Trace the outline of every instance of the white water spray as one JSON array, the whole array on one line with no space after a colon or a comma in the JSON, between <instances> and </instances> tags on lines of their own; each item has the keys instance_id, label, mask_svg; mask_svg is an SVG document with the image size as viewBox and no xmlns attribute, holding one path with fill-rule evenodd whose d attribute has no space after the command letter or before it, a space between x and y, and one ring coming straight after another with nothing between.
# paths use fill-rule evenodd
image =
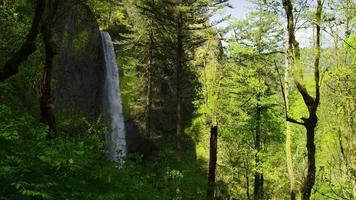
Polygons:
<instances>
[{"instance_id":1,"label":"white water spray","mask_svg":"<svg viewBox=\"0 0 356 200\"><path fill-rule=\"evenodd\" d=\"M111 124L111 133L106 134L105 138L108 151L108 156L110 160L116 161L120 163L122 162L122 158L126 156L127 152L126 141L126 134L125 129L124 118L122 110L121 98L119 86L119 79L114 48L110 35L106 32L101 32L102 43L103 47L106 67L106 74L104 90L104 108L109 119Z\"/></svg>"}]
</instances>

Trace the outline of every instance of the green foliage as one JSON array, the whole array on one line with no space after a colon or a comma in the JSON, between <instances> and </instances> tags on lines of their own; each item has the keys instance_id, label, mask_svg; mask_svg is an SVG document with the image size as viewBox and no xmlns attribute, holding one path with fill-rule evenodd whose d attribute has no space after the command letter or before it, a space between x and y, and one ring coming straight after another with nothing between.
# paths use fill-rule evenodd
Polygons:
<instances>
[{"instance_id":1,"label":"green foliage","mask_svg":"<svg viewBox=\"0 0 356 200\"><path fill-rule=\"evenodd\" d=\"M0 60L0 67L4 64L5 59L2 59L8 57L14 53L21 44L23 40L24 40L31 23L31 18L32 4L28 1L18 1L4 0L0 5L0 55L1 59Z\"/></svg>"},{"instance_id":2,"label":"green foliage","mask_svg":"<svg viewBox=\"0 0 356 200\"><path fill-rule=\"evenodd\" d=\"M88 121L79 117L64 116L61 131L56 138L48 138L48 128L39 122L39 101L43 60L43 52L37 51L23 64L18 74L0 85L0 199L86 199L90 200L143 199L205 199L207 186L206 172L209 148L209 129L211 125L218 125L218 161L215 199L242 199L253 198L254 173L264 173L264 199L289 199L289 182L285 157L285 127L282 97L280 93L279 75L276 71L285 60L279 53L285 51L283 25L277 11L282 8L278 0L254 1L253 10L246 19L229 21L229 35L223 35L210 26L208 19L224 5L209 8L218 1L186 1L186 5L168 0L129 0L111 1L83 0L93 11L101 29L109 32L114 40L120 72L120 85L126 124L130 136L141 133L144 127L146 88L150 43L150 36L154 38L152 78L153 82L152 147L144 156L138 153L129 155L122 166L107 160L103 138L107 130L100 119ZM333 40L322 46L321 65L321 102L318 112L319 121L316 133L316 183L312 194L314 199L354 199L355 183L355 87L356 59L355 55L356 37L352 29L355 22L353 4L348 1L329 1L323 17L323 31L328 31ZM33 1L2 0L0 4L0 67L19 48L28 31L33 10ZM175 130L175 118L176 54L177 40L176 23L180 12L183 16L184 76L181 81L183 92L183 113L185 120L185 134L182 140L183 149L181 161L176 161L175 138L171 135ZM291 125L292 139L291 147L297 188L302 184L306 168L305 131L301 126ZM313 58L315 51L312 47L306 47L301 50L305 81L308 91L314 92ZM307 116L307 108L294 85L290 84L289 93L290 117ZM307 8L300 11L300 19L306 27L311 27L313 18L308 6L295 1L297 10ZM80 54L83 41L88 40L86 32L74 36L73 48ZM257 150L254 143L258 124L260 128L261 150ZM63 43L69 37L67 31L63 37ZM257 117L256 109L260 109L260 118ZM221 38L227 39L221 44Z\"/></svg>"},{"instance_id":3,"label":"green foliage","mask_svg":"<svg viewBox=\"0 0 356 200\"><path fill-rule=\"evenodd\" d=\"M0 112L0 184L1 188L0 197L3 199L146 199L151 194L157 193L157 200L160 194L154 191L148 182L146 172L135 162L129 160L120 169L116 164L106 160L104 153L104 148L100 138L102 138L103 130L97 125L88 125L86 134L81 139L67 138L58 138L48 141L47 139L47 127L39 123L28 114L22 115L12 112L8 106L0 105Z\"/></svg>"}]
</instances>

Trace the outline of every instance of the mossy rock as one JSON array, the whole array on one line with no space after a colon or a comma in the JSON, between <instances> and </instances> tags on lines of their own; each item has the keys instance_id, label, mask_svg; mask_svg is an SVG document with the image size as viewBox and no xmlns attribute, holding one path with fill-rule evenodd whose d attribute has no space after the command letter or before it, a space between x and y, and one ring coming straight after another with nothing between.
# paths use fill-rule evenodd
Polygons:
<instances>
[{"instance_id":1,"label":"mossy rock","mask_svg":"<svg viewBox=\"0 0 356 200\"><path fill-rule=\"evenodd\" d=\"M102 106L102 94L104 78L104 64L99 27L93 14L87 5L81 3L76 1L66 0L60 1L57 16L53 27L54 35L54 40L57 48L56 51L57 53L54 58L54 66L52 72L51 86L54 105L54 111L58 127L60 131L62 125L65 126L66 122L80 118L85 118L89 120L94 120L98 118L101 112Z\"/></svg>"}]
</instances>

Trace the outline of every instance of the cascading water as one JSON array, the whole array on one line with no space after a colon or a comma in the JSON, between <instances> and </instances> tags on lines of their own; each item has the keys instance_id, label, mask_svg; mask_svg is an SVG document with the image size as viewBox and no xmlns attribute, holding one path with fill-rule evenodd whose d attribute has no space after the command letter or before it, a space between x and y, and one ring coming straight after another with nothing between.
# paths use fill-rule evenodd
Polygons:
<instances>
[{"instance_id":1,"label":"cascading water","mask_svg":"<svg viewBox=\"0 0 356 200\"><path fill-rule=\"evenodd\" d=\"M119 86L119 79L114 48L110 35L106 32L101 32L102 43L103 47L106 67L106 74L104 90L104 108L106 112L106 115L111 125L111 133L106 134L105 140L108 151L108 155L109 159L122 163L122 158L127 155L126 140L126 136L124 120L122 109L121 98Z\"/></svg>"}]
</instances>

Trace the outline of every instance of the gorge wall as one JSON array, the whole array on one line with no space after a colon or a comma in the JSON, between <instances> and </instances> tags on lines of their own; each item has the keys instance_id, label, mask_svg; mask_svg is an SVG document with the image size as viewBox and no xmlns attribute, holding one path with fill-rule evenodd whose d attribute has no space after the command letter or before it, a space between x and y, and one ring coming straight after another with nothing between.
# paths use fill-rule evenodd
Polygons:
<instances>
[{"instance_id":1,"label":"gorge wall","mask_svg":"<svg viewBox=\"0 0 356 200\"><path fill-rule=\"evenodd\" d=\"M106 75L105 62L99 26L94 15L88 6L77 1L69 0L60 0L58 10L53 29L55 34L53 38L57 48L57 53L54 58L54 66L52 72L51 86L54 110L58 130L70 136L75 135L82 132L86 126L83 121L84 117L89 122L94 122L100 117L110 130L111 123L105 115L104 109L105 99L104 95L106 95L104 91ZM133 152L142 151L142 144L144 143L143 134L137 129L132 129L129 120L125 120L125 126L127 129L127 148L129 152ZM79 130L74 133L73 130Z\"/></svg>"},{"instance_id":2,"label":"gorge wall","mask_svg":"<svg viewBox=\"0 0 356 200\"><path fill-rule=\"evenodd\" d=\"M79 127L83 118L89 120L95 120L99 117L101 112L103 83L105 73L99 27L93 14L87 5L69 0L60 0L58 7L58 11L53 28L55 33L54 38L57 49L57 53L54 59L54 65L52 75L51 85L54 108L54 112L56 119L58 128L65 132L66 126L75 126L74 122L78 122Z\"/></svg>"}]
</instances>

